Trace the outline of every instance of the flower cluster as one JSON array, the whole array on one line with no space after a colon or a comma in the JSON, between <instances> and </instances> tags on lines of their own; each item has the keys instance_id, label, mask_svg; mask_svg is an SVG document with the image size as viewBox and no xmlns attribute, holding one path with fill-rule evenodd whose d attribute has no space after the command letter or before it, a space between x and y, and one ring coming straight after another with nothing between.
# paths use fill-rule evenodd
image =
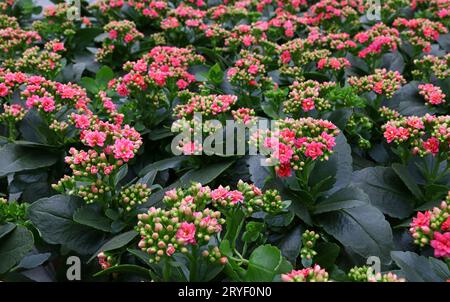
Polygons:
<instances>
[{"instance_id":1,"label":"flower cluster","mask_svg":"<svg viewBox=\"0 0 450 302\"><path fill-rule=\"evenodd\" d=\"M196 94L192 94L187 103L178 105L174 109L174 115L178 118L191 118L194 113L201 113L205 117L209 117L216 116L222 113L230 111L231 107L237 102L237 97L234 95L208 95L204 96Z\"/></svg>"},{"instance_id":2,"label":"flower cluster","mask_svg":"<svg viewBox=\"0 0 450 302\"><path fill-rule=\"evenodd\" d=\"M233 67L228 70L227 73L228 78L231 84L235 85L241 89L250 91L258 89L263 89L267 87L271 84L271 79L266 76L266 72L264 64L261 62L263 59L260 55L254 54L247 51L241 51L240 56L241 58L236 61Z\"/></svg>"},{"instance_id":3,"label":"flower cluster","mask_svg":"<svg viewBox=\"0 0 450 302\"><path fill-rule=\"evenodd\" d=\"M146 184L137 183L130 186L124 189L120 192L120 196L119 201L122 207L128 212L132 210L135 206L143 204L149 197L151 192L150 188L148 188Z\"/></svg>"},{"instance_id":4,"label":"flower cluster","mask_svg":"<svg viewBox=\"0 0 450 302\"><path fill-rule=\"evenodd\" d=\"M101 13L112 17L120 12L121 8L126 4L134 9L137 14L144 17L149 20L158 19L162 18L168 9L168 5L167 1L163 0L132 0L128 1L118 0L98 0L90 6L93 8L98 9Z\"/></svg>"},{"instance_id":5,"label":"flower cluster","mask_svg":"<svg viewBox=\"0 0 450 302\"><path fill-rule=\"evenodd\" d=\"M283 282L328 282L329 274L316 263L313 267L305 268L301 270L293 270L286 274L281 274L281 278Z\"/></svg>"},{"instance_id":6,"label":"flower cluster","mask_svg":"<svg viewBox=\"0 0 450 302\"><path fill-rule=\"evenodd\" d=\"M426 104L433 105L439 105L446 102L446 96L442 91L440 87L435 86L432 84L424 84L418 86L419 90L419 94L423 96L425 100Z\"/></svg>"},{"instance_id":7,"label":"flower cluster","mask_svg":"<svg viewBox=\"0 0 450 302\"><path fill-rule=\"evenodd\" d=\"M414 240L414 242L422 247L429 245L433 248L435 257L450 258L450 190L445 202L443 200L439 207L435 207L431 210L428 210L424 212L418 212L416 217L414 217L410 225L410 232Z\"/></svg>"},{"instance_id":8,"label":"flower cluster","mask_svg":"<svg viewBox=\"0 0 450 302\"><path fill-rule=\"evenodd\" d=\"M18 22L17 19L17 18L3 14L0 14L0 29L5 29L7 28L16 29L20 27Z\"/></svg>"},{"instance_id":9,"label":"flower cluster","mask_svg":"<svg viewBox=\"0 0 450 302\"><path fill-rule=\"evenodd\" d=\"M389 27L383 23L378 23L368 30L360 33L356 34L354 38L359 44L363 45L363 49L358 52L358 56L361 58L380 56L380 55L391 51L395 51L400 43L399 33L397 29Z\"/></svg>"},{"instance_id":10,"label":"flower cluster","mask_svg":"<svg viewBox=\"0 0 450 302\"><path fill-rule=\"evenodd\" d=\"M26 203L19 203L16 201L8 202L8 200L0 196L0 220L1 224L10 222L24 225L28 224L27 212L28 204Z\"/></svg>"},{"instance_id":11,"label":"flower cluster","mask_svg":"<svg viewBox=\"0 0 450 302\"><path fill-rule=\"evenodd\" d=\"M14 71L20 71L37 75L41 75L47 78L54 78L60 72L62 65L62 54L65 50L64 44L56 39L45 44L44 49L41 50L39 46L36 46L26 49L18 59L9 59L4 61L4 66Z\"/></svg>"},{"instance_id":12,"label":"flower cluster","mask_svg":"<svg viewBox=\"0 0 450 302\"><path fill-rule=\"evenodd\" d=\"M301 116L303 112L307 112L315 109L318 111L324 111L330 109L332 106L326 96L328 92L336 87L336 83L332 82L327 82L321 83L311 80L300 82L296 81L288 88L290 89L289 96L284 103L283 109L285 113L293 114L294 117Z\"/></svg>"},{"instance_id":13,"label":"flower cluster","mask_svg":"<svg viewBox=\"0 0 450 302\"><path fill-rule=\"evenodd\" d=\"M335 51L345 51L354 49L358 46L351 38L349 34L344 32L336 33L323 31L317 27L308 27L309 33L306 39L308 43L316 47L327 49Z\"/></svg>"},{"instance_id":14,"label":"flower cluster","mask_svg":"<svg viewBox=\"0 0 450 302\"><path fill-rule=\"evenodd\" d=\"M281 8L283 8L289 11L294 13L300 11L300 10L308 5L307 0L295 0L291 1L285 0L265 0L261 1L253 1L256 2L256 7L259 12L263 12L264 8L270 5Z\"/></svg>"},{"instance_id":15,"label":"flower cluster","mask_svg":"<svg viewBox=\"0 0 450 302\"><path fill-rule=\"evenodd\" d=\"M74 36L77 32L81 25L89 26L91 25L89 19L85 17L81 18L81 21L69 19L67 16L71 15L72 5L68 3L63 2L52 6L48 6L44 8L43 14L43 18L40 19L33 22L32 27L35 31L39 32L41 36L48 40L55 39L63 40L65 37Z\"/></svg>"},{"instance_id":16,"label":"flower cluster","mask_svg":"<svg viewBox=\"0 0 450 302\"><path fill-rule=\"evenodd\" d=\"M116 259L111 255L107 252L100 252L97 256L98 262L102 269L103 270L105 270L114 266L118 264Z\"/></svg>"},{"instance_id":17,"label":"flower cluster","mask_svg":"<svg viewBox=\"0 0 450 302\"><path fill-rule=\"evenodd\" d=\"M254 109L246 108L240 108L236 110L233 110L232 113L233 119L239 123L241 123L244 125L251 125L255 123L257 119L255 115L255 111Z\"/></svg>"},{"instance_id":18,"label":"flower cluster","mask_svg":"<svg viewBox=\"0 0 450 302\"><path fill-rule=\"evenodd\" d=\"M402 84L406 83L406 81L401 74L397 71L388 71L385 69L376 69L375 73L367 76L359 77L350 77L348 81L350 85L355 87L359 92L368 92L372 91L379 95L384 95L388 98L391 98L397 90L399 90Z\"/></svg>"},{"instance_id":19,"label":"flower cluster","mask_svg":"<svg viewBox=\"0 0 450 302\"><path fill-rule=\"evenodd\" d=\"M439 57L431 55L427 55L419 59L414 60L414 64L416 65L417 69L412 71L415 76L421 76L425 79L429 79L431 75L435 76L439 79L446 79L450 74L450 54L448 54L443 57Z\"/></svg>"},{"instance_id":20,"label":"flower cluster","mask_svg":"<svg viewBox=\"0 0 450 302\"><path fill-rule=\"evenodd\" d=\"M411 150L412 154L417 154L421 156L428 154L436 155L440 153L448 157L450 138L450 129L448 125L450 124L450 116L436 116L427 114L422 117L413 116L405 117L400 116L389 121L384 125L382 127L386 141L389 143L393 143Z\"/></svg>"},{"instance_id":21,"label":"flower cluster","mask_svg":"<svg viewBox=\"0 0 450 302\"><path fill-rule=\"evenodd\" d=\"M98 202L107 207L114 205L129 211L136 205L144 202L150 193L149 189L145 185L135 184L123 189L120 194L116 194L117 187L116 176L119 172L119 168L134 158L142 143L141 136L135 129L126 124L122 124L123 120L107 100L103 99L103 106L107 107L106 111L111 115L106 122L88 110L70 114L70 121L80 132L79 139L89 150L78 150L72 147L69 151L69 156L65 157L65 162L69 165L72 171L72 176L64 176L58 183L53 185L54 190L82 197L86 203Z\"/></svg>"},{"instance_id":22,"label":"flower cluster","mask_svg":"<svg viewBox=\"0 0 450 302\"><path fill-rule=\"evenodd\" d=\"M170 257L176 252L188 253L190 247L195 246L201 247L202 251L208 251L203 255L208 258L211 254L206 245L210 242L212 238L221 232L224 221L219 211L215 211L207 207L211 197L211 191L208 187L204 187L197 183L185 190L179 188L166 192L165 196L163 200L167 207L166 211L160 208L150 208L147 213L137 215L139 220L136 229L141 234L141 239L138 245L140 249L148 253L151 257L151 262L158 262L165 257ZM227 260L222 258L221 263ZM220 259L212 257L216 261Z\"/></svg>"},{"instance_id":23,"label":"flower cluster","mask_svg":"<svg viewBox=\"0 0 450 302\"><path fill-rule=\"evenodd\" d=\"M393 23L393 26L400 30L402 34L406 39L410 43L414 46L419 48L422 51L427 53L431 51L431 43L438 40L441 34L445 34L449 31L442 23L438 22L434 22L424 18L414 19L397 18Z\"/></svg>"},{"instance_id":24,"label":"flower cluster","mask_svg":"<svg viewBox=\"0 0 450 302\"><path fill-rule=\"evenodd\" d=\"M112 21L104 26L104 31L108 34L105 38L102 43L102 48L99 49L96 55L97 61L103 61L110 57L113 57L114 54L118 54L113 58L122 58L129 54L131 47L138 41L142 39L144 35L136 29L134 22L126 20L120 21Z\"/></svg>"},{"instance_id":25,"label":"flower cluster","mask_svg":"<svg viewBox=\"0 0 450 302\"><path fill-rule=\"evenodd\" d=\"M195 76L188 72L188 68L191 64L204 61L203 57L195 54L189 49L164 46L159 46L154 48L140 59L134 62L128 62L124 64L124 70L128 72L123 76L112 80L109 84L110 88L113 88L120 96L139 95L147 96L146 89L158 89L161 87L167 87L172 90L179 89L183 89L187 88L189 84L195 81Z\"/></svg>"},{"instance_id":26,"label":"flower cluster","mask_svg":"<svg viewBox=\"0 0 450 302\"><path fill-rule=\"evenodd\" d=\"M319 49L313 46L308 40L302 39L294 39L280 46L279 49L280 57L279 62L281 66L280 68L280 72L287 75L294 77L302 77L304 70L304 66L312 62L317 62L322 59L331 57L331 51L327 49ZM345 68L346 64L342 65L340 60L340 68L341 66ZM321 66L325 68L325 65Z\"/></svg>"},{"instance_id":27,"label":"flower cluster","mask_svg":"<svg viewBox=\"0 0 450 302\"><path fill-rule=\"evenodd\" d=\"M20 54L29 47L29 46L39 42L42 40L41 36L35 31L30 31L24 30L20 28L14 28L9 27L0 29L0 47L1 51L0 58L4 60L5 59L13 59L19 51Z\"/></svg>"},{"instance_id":28,"label":"flower cluster","mask_svg":"<svg viewBox=\"0 0 450 302\"><path fill-rule=\"evenodd\" d=\"M226 187L220 186L216 189L211 191L211 201L214 206L224 211L225 211L229 208L240 207L250 214L256 211L261 211L275 214L280 212L284 209L285 205L282 200L281 197L276 190L268 190L263 193L259 188L254 185L239 181L237 185L237 190L231 190L229 186Z\"/></svg>"},{"instance_id":29,"label":"flower cluster","mask_svg":"<svg viewBox=\"0 0 450 302\"><path fill-rule=\"evenodd\" d=\"M315 244L316 242L320 237L321 236L313 231L306 230L302 235L302 247L300 251L301 258L304 259L311 260L315 255L316 257L317 253L314 249Z\"/></svg>"},{"instance_id":30,"label":"flower cluster","mask_svg":"<svg viewBox=\"0 0 450 302\"><path fill-rule=\"evenodd\" d=\"M267 160L270 164L275 165L275 171L281 177L286 177L292 174L291 168L295 171L302 171L305 165L311 161L320 160L327 160L332 153L335 145L335 137L339 132L336 126L331 122L324 120L309 118L292 119L288 118L276 122L276 130L268 130L262 133L258 133L257 137L251 137L251 143L259 145L267 150L270 155Z\"/></svg>"},{"instance_id":31,"label":"flower cluster","mask_svg":"<svg viewBox=\"0 0 450 302\"><path fill-rule=\"evenodd\" d=\"M375 273L372 267L363 266L361 267L354 267L349 271L348 276L352 281L361 282L403 282L407 281L403 278L400 278L395 274L391 272L385 273L383 274L379 272Z\"/></svg>"},{"instance_id":32,"label":"flower cluster","mask_svg":"<svg viewBox=\"0 0 450 302\"><path fill-rule=\"evenodd\" d=\"M307 24L316 26L320 25L327 28L333 27L337 24L346 24L353 26L359 24L359 16L366 11L362 1L357 1L321 0L311 6L309 11L305 13L306 22Z\"/></svg>"}]
</instances>

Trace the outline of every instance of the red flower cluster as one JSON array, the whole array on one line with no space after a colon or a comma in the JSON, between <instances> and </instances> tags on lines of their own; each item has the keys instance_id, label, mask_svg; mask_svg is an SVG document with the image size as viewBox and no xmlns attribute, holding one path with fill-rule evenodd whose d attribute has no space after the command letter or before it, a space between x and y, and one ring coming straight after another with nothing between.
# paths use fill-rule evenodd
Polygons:
<instances>
[{"instance_id":1,"label":"red flower cluster","mask_svg":"<svg viewBox=\"0 0 450 302\"><path fill-rule=\"evenodd\" d=\"M281 177L286 177L291 175L291 169L298 171L302 171L305 165L314 160L327 160L332 153L335 145L335 137L339 132L336 126L332 123L325 120L318 120L311 118L292 119L288 118L286 119L277 121L276 126L278 130L268 130L264 132L260 132L258 136L251 138L251 143L262 146L267 149L270 153L267 161L275 166L276 173Z\"/></svg>"},{"instance_id":2,"label":"red flower cluster","mask_svg":"<svg viewBox=\"0 0 450 302\"><path fill-rule=\"evenodd\" d=\"M424 52L431 52L431 43L437 41L441 34L445 34L449 31L442 23L430 21L429 19L420 18L418 19L410 19L398 18L393 22L393 26L399 29L404 37L414 46L419 48Z\"/></svg>"},{"instance_id":3,"label":"red flower cluster","mask_svg":"<svg viewBox=\"0 0 450 302\"><path fill-rule=\"evenodd\" d=\"M312 267L305 268L301 270L293 270L289 273L280 275L283 282L328 282L329 274L317 264L313 264L315 265Z\"/></svg>"},{"instance_id":4,"label":"red flower cluster","mask_svg":"<svg viewBox=\"0 0 450 302\"><path fill-rule=\"evenodd\" d=\"M112 21L104 26L104 31L109 35L102 41L102 48L99 49L96 55L97 60L101 61L105 60L108 56L112 56L113 53L116 52L122 48L126 51L130 49L133 44L142 39L144 35L136 29L134 22L126 20L120 21ZM127 55L124 53L120 52L119 55Z\"/></svg>"},{"instance_id":5,"label":"red flower cluster","mask_svg":"<svg viewBox=\"0 0 450 302\"><path fill-rule=\"evenodd\" d=\"M443 200L439 207L435 207L431 210L423 212L418 212L416 217L414 217L410 225L410 232L414 239L414 242L422 247L429 245L433 248L435 257L450 258L450 190L445 202Z\"/></svg>"},{"instance_id":6,"label":"red flower cluster","mask_svg":"<svg viewBox=\"0 0 450 302\"><path fill-rule=\"evenodd\" d=\"M448 156L450 140L450 129L448 126L450 123L450 116L436 116L427 114L422 117L413 116L405 117L399 116L389 121L384 125L382 127L386 141L390 143L394 142L395 144L411 150L412 154L417 154L421 156L428 154L436 155L441 154Z\"/></svg>"},{"instance_id":7,"label":"red flower cluster","mask_svg":"<svg viewBox=\"0 0 450 302\"><path fill-rule=\"evenodd\" d=\"M354 38L359 44L363 45L363 49L359 51L358 56L362 58L378 56L379 57L383 54L391 51L395 51L400 43L399 33L397 29L389 27L383 23L378 23L368 30L360 33L356 34Z\"/></svg>"},{"instance_id":8,"label":"red flower cluster","mask_svg":"<svg viewBox=\"0 0 450 302\"><path fill-rule=\"evenodd\" d=\"M128 73L118 79L114 79L109 83L109 87L115 89L120 96L139 95L145 96L152 93L146 93L147 90L158 89L165 86L171 89L185 89L191 83L195 81L195 76L188 72L188 68L191 64L204 61L203 57L195 54L189 49L164 46L159 46L154 48L140 59L134 62L128 62L124 64L124 68Z\"/></svg>"},{"instance_id":9,"label":"red flower cluster","mask_svg":"<svg viewBox=\"0 0 450 302\"><path fill-rule=\"evenodd\" d=\"M442 91L440 87L435 86L432 84L424 84L418 86L419 90L419 94L423 96L424 98L426 103L430 105L439 105L446 102L446 96Z\"/></svg>"},{"instance_id":10,"label":"red flower cluster","mask_svg":"<svg viewBox=\"0 0 450 302\"><path fill-rule=\"evenodd\" d=\"M388 71L385 69L376 69L375 73L367 76L359 77L351 77L348 79L348 83L356 88L360 92L368 92L372 91L379 95L384 95L388 98L391 98L396 91L399 90L402 84L406 83L406 81L401 74L397 71Z\"/></svg>"}]
</instances>

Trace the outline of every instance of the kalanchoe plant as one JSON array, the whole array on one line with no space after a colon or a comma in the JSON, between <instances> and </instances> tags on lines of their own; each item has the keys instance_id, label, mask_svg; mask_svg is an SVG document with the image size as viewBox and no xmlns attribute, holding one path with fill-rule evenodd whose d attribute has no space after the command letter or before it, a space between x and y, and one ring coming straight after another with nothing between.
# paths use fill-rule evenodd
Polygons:
<instances>
[{"instance_id":1,"label":"kalanchoe plant","mask_svg":"<svg viewBox=\"0 0 450 302\"><path fill-rule=\"evenodd\" d=\"M248 260L243 258L248 251L250 241L243 239L245 242L241 254L236 249L236 240L246 222L245 218L250 217L254 213L261 211L268 214L275 214L283 211L285 205L275 191L262 192L259 188L240 181L235 191L221 186L213 190L196 182L186 189L177 188L166 192L163 200L167 209L151 207L146 213L137 215L139 220L137 228L141 238L138 244L139 248L150 255L148 264L157 264L163 266L160 270L151 266L157 276L160 271L162 273L157 277L166 280L174 280L173 269L175 268L173 260L183 255L187 261L182 261L189 271L187 280L196 281L215 277L209 275L208 270L213 270L218 275L225 265L229 265L228 270L238 270L239 264L248 265ZM236 217L243 218L237 222ZM227 263L232 260L232 264Z\"/></svg>"},{"instance_id":2,"label":"kalanchoe plant","mask_svg":"<svg viewBox=\"0 0 450 302\"><path fill-rule=\"evenodd\" d=\"M450 259L450 208L449 204L450 200L450 191L445 201L442 201L440 205L424 212L418 212L416 217L414 217L410 225L410 233L414 239L414 243L418 244L421 247L431 246L434 251L434 256L438 258L442 258L448 262Z\"/></svg>"},{"instance_id":3,"label":"kalanchoe plant","mask_svg":"<svg viewBox=\"0 0 450 302\"><path fill-rule=\"evenodd\" d=\"M123 21L113 21L104 26L104 30L107 35L102 42L102 46L96 54L96 59L104 63L107 63L113 66L119 66L130 59L128 56L132 56L133 46L136 46L139 41L143 39L144 35L136 29L135 23L127 20Z\"/></svg>"},{"instance_id":4,"label":"kalanchoe plant","mask_svg":"<svg viewBox=\"0 0 450 302\"><path fill-rule=\"evenodd\" d=\"M368 0L213 0L107 0L43 3L30 0L0 1L0 197L0 280L66 281L67 256L80 256L82 281L244 281L353 282L450 281L449 244L449 193L450 181L449 150L449 41L450 9L448 0L385 0L375 7Z\"/></svg>"}]
</instances>

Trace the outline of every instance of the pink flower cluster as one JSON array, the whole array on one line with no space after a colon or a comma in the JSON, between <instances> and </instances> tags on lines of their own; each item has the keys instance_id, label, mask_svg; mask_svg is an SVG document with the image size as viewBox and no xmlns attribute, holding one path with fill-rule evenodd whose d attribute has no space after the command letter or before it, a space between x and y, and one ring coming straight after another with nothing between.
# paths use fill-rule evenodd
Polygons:
<instances>
[{"instance_id":1,"label":"pink flower cluster","mask_svg":"<svg viewBox=\"0 0 450 302\"><path fill-rule=\"evenodd\" d=\"M410 225L410 232L414 239L414 242L422 247L429 245L433 248L435 257L450 258L450 204L449 206L450 198L450 190L445 202L443 200L439 207L435 207L431 210L423 212L418 212L416 217L414 217Z\"/></svg>"},{"instance_id":2,"label":"pink flower cluster","mask_svg":"<svg viewBox=\"0 0 450 302\"><path fill-rule=\"evenodd\" d=\"M450 73L450 53L442 57L438 57L433 55L427 55L419 59L414 60L414 65L415 63L417 69L412 72L414 76L422 76L423 80L429 81L432 75L436 76L439 79L445 79L449 77Z\"/></svg>"},{"instance_id":3,"label":"pink flower cluster","mask_svg":"<svg viewBox=\"0 0 450 302\"><path fill-rule=\"evenodd\" d=\"M174 89L183 89L187 88L189 84L195 81L195 76L189 73L188 69L191 64L204 61L204 57L194 54L191 49L163 46L157 46L138 60L134 62L128 62L124 64L124 70L128 72L123 76L113 80L109 83L109 87L115 89L120 96L126 96L140 94L146 94L147 89L158 89L165 86Z\"/></svg>"},{"instance_id":4,"label":"pink flower cluster","mask_svg":"<svg viewBox=\"0 0 450 302\"><path fill-rule=\"evenodd\" d=\"M393 26L397 28L401 31L403 36L414 46L418 47L424 52L431 52L431 43L437 41L441 34L445 34L449 31L442 23L438 22L431 21L425 18L413 19L398 18L393 22Z\"/></svg>"},{"instance_id":5,"label":"pink flower cluster","mask_svg":"<svg viewBox=\"0 0 450 302\"><path fill-rule=\"evenodd\" d=\"M283 104L283 109L285 113L291 114L295 117L299 117L302 116L303 112L307 112L315 109L318 111L322 111L330 109L332 105L325 96L328 92L336 87L336 83L332 82L326 82L320 83L309 79L308 81L302 82L295 81L289 88L290 89L289 96Z\"/></svg>"},{"instance_id":6,"label":"pink flower cluster","mask_svg":"<svg viewBox=\"0 0 450 302\"><path fill-rule=\"evenodd\" d=\"M359 16L364 13L365 9L363 1L357 0L321 0L316 3L310 6L309 11L305 13L306 23L310 25L318 26L319 25L327 27L337 24L359 24Z\"/></svg>"},{"instance_id":7,"label":"pink flower cluster","mask_svg":"<svg viewBox=\"0 0 450 302\"><path fill-rule=\"evenodd\" d=\"M211 239L222 231L222 226L225 221L221 216L220 211L214 211L206 206L210 199L211 190L207 187L203 187L197 183L186 189L174 189L167 192L163 200L167 207L166 211L160 208L150 208L147 213L137 215L139 220L136 229L141 234L141 239L138 245L140 249L148 253L151 257L151 262L158 262L164 257L171 257L175 252L188 253L190 246L198 246L203 250L209 250L207 246ZM219 261L225 264L226 258L222 259L220 254L209 258L212 262ZM208 252L206 256L212 256Z\"/></svg>"},{"instance_id":8,"label":"pink flower cluster","mask_svg":"<svg viewBox=\"0 0 450 302\"><path fill-rule=\"evenodd\" d=\"M111 201L110 191L114 188L110 187L111 179L113 179L121 166L135 157L138 150L142 144L141 136L135 129L126 124L123 124L123 115L118 113L114 105L104 92L100 92L99 97L104 107L104 114L108 117L106 121L102 119L87 108L79 108L77 112L73 112L70 116L70 121L76 128L80 130L80 139L83 144L89 148L88 151L71 148L65 160L72 170L72 176L64 176L57 184L53 185L54 189L61 192L70 192L82 197L87 203L100 202L107 204ZM120 200L119 204L124 203L126 208L132 203L126 195ZM67 97L76 92L68 90L62 96ZM86 183L90 183L87 185L78 185L79 182ZM138 190L139 196L143 190ZM102 109L97 112L101 113Z\"/></svg>"},{"instance_id":9,"label":"pink flower cluster","mask_svg":"<svg viewBox=\"0 0 450 302\"><path fill-rule=\"evenodd\" d=\"M230 111L231 107L237 102L237 96L233 95L208 95L204 96L193 93L186 104L177 105L174 109L174 115L179 118L185 118L192 117L194 113L200 113L206 117L216 116L219 114Z\"/></svg>"},{"instance_id":10,"label":"pink flower cluster","mask_svg":"<svg viewBox=\"0 0 450 302\"><path fill-rule=\"evenodd\" d=\"M284 282L328 282L329 274L317 264L313 264L315 266L306 268L299 270L293 270L286 274L281 274L281 280Z\"/></svg>"},{"instance_id":11,"label":"pink flower cluster","mask_svg":"<svg viewBox=\"0 0 450 302\"><path fill-rule=\"evenodd\" d=\"M383 23L378 23L368 30L360 33L356 34L354 38L359 44L362 44L364 48L360 52L359 50L358 57L363 58L377 56L390 51L396 51L400 42L399 33L397 29L389 27Z\"/></svg>"},{"instance_id":12,"label":"pink flower cluster","mask_svg":"<svg viewBox=\"0 0 450 302\"><path fill-rule=\"evenodd\" d=\"M144 35L136 29L136 25L132 21L124 20L119 21L112 21L105 25L103 30L109 35L102 41L102 48L99 49L96 55L97 60L101 61L112 55L115 51L117 52L118 48L123 48L127 50L135 43L140 40L143 39ZM120 55L124 55L121 52Z\"/></svg>"},{"instance_id":13,"label":"pink flower cluster","mask_svg":"<svg viewBox=\"0 0 450 302\"><path fill-rule=\"evenodd\" d=\"M372 91L379 95L384 95L388 98L391 98L397 90L399 90L402 85L406 83L406 81L401 74L397 71L389 71L385 69L376 69L374 73L370 75L361 77L351 77L348 79L348 83L356 88L360 92L368 92Z\"/></svg>"},{"instance_id":14,"label":"pink flower cluster","mask_svg":"<svg viewBox=\"0 0 450 302\"><path fill-rule=\"evenodd\" d=\"M416 154L423 156L427 154L431 154L434 156L441 154L446 157L449 151L450 137L450 129L448 126L450 123L450 116L436 116L427 114L422 117L413 116L405 117L400 116L389 121L384 125L382 127L386 141L389 143L393 143L411 150L412 154Z\"/></svg>"},{"instance_id":15,"label":"pink flower cluster","mask_svg":"<svg viewBox=\"0 0 450 302\"><path fill-rule=\"evenodd\" d=\"M265 66L262 62L263 59L262 56L246 51L241 51L240 56L241 58L236 61L233 68L232 66L227 72L227 75L230 82L234 85L243 89L247 89L251 90L255 89L259 89L267 87L271 82L270 78L266 75L266 71Z\"/></svg>"},{"instance_id":16,"label":"pink flower cluster","mask_svg":"<svg viewBox=\"0 0 450 302\"><path fill-rule=\"evenodd\" d=\"M300 173L307 164L315 160L327 160L332 153L335 145L335 136L340 132L333 123L325 120L315 119L309 117L307 118L294 119L288 118L276 122L277 130L268 130L256 136L251 138L251 143L262 147L269 151L270 157L266 160L275 166L276 173L281 177L286 177L290 176L293 170Z\"/></svg>"},{"instance_id":17,"label":"pink flower cluster","mask_svg":"<svg viewBox=\"0 0 450 302\"><path fill-rule=\"evenodd\" d=\"M439 105L446 102L446 96L442 91L440 87L435 86L432 84L423 84L418 86L419 90L419 94L423 96L424 98L426 103L432 105Z\"/></svg>"}]
</instances>

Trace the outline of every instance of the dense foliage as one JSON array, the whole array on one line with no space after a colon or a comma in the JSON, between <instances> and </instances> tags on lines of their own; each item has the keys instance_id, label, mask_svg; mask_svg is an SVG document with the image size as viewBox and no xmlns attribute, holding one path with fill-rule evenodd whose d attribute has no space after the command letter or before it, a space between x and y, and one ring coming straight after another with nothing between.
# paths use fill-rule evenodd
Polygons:
<instances>
[{"instance_id":1,"label":"dense foliage","mask_svg":"<svg viewBox=\"0 0 450 302\"><path fill-rule=\"evenodd\" d=\"M81 261L82 281L356 281L361 282L446 281L450 279L450 33L450 0L385 0L376 8L372 1L354 0L238 0L101 0L68 4L57 0L43 8L31 0L1 0L0 13L0 280L67 281L68 259L76 255ZM241 137L225 124L232 121L245 129ZM249 131L263 122L274 127Z\"/></svg>"}]
</instances>

